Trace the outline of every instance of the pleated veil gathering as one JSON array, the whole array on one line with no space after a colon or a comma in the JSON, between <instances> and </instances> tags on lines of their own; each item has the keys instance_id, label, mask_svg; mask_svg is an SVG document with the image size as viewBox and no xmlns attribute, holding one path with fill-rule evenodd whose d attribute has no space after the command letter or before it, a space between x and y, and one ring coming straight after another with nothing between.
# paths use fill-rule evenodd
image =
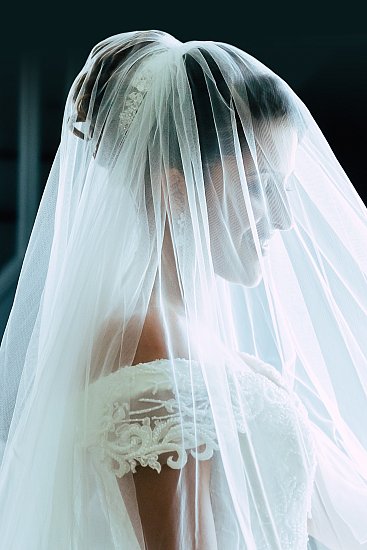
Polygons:
<instances>
[{"instance_id":1,"label":"pleated veil gathering","mask_svg":"<svg viewBox=\"0 0 367 550\"><path fill-rule=\"evenodd\" d=\"M173 519L162 513L157 534L168 521L175 521L175 548L182 550L301 550L350 550L367 548L367 210L305 105L286 82L252 56L232 45L211 41L180 42L166 32L153 30L120 33L94 46L67 97L59 145L38 210L0 349L0 429L2 452L0 479L0 550L151 550L135 477L149 471L161 478L173 469L178 473ZM210 496L210 523L202 508L206 489ZM210 464L210 480L204 480L204 465Z\"/></svg>"}]
</instances>

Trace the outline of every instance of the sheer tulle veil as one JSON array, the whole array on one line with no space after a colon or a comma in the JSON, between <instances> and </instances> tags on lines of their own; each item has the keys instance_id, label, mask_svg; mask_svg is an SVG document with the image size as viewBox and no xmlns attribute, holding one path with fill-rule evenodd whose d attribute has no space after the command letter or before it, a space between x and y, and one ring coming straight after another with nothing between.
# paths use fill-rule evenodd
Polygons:
<instances>
[{"instance_id":1,"label":"sheer tulle veil","mask_svg":"<svg viewBox=\"0 0 367 550\"><path fill-rule=\"evenodd\" d=\"M18 550L117 549L122 536L127 550L142 548L138 510L129 506L133 478L126 475L121 493L115 490L116 477L102 474L86 450L94 382L145 361L136 352L148 313L161 331L165 358L180 391L179 375L173 361L184 358L189 376L179 415L192 414L194 428L201 414L194 394L204 387L217 438L213 444L211 430L200 443L197 430L192 430L192 456L218 457L213 475L218 550L255 549L259 528L269 548L278 548L281 535L268 495L269 487L264 468L272 469L271 459L257 453L257 432L251 427L239 379L261 362L269 366L269 375L299 402L312 434L317 464L310 493L307 527L314 549L351 550L367 547L367 280L367 210L306 106L286 82L254 57L230 44L212 41L181 42L166 32L153 30L120 33L93 46L66 99L59 146L46 184L22 266L15 296L0 348L0 430L2 453L0 480L0 548ZM124 402L132 404L138 383L136 375L124 388ZM172 467L188 457L178 452L171 460ZM188 516L182 489L181 519ZM301 449L304 433L299 429L298 442ZM181 549L191 548L183 535ZM311 466L305 449L304 468ZM268 524L259 519L266 509Z\"/></svg>"}]
</instances>

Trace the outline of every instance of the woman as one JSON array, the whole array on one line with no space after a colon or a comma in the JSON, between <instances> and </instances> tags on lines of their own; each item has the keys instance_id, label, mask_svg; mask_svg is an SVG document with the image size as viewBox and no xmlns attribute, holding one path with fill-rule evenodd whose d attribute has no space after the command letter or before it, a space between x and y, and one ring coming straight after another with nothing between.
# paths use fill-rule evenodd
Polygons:
<instances>
[{"instance_id":1,"label":"woman","mask_svg":"<svg viewBox=\"0 0 367 550\"><path fill-rule=\"evenodd\" d=\"M120 33L96 44L72 85L66 104L60 144L38 212L0 352L3 383L2 435L4 447L0 481L2 549L112 549L282 550L367 548L366 508L367 500L366 365L366 209L304 104L281 78L248 54L231 45L209 41L180 42L165 32L155 30Z\"/></svg>"}]
</instances>

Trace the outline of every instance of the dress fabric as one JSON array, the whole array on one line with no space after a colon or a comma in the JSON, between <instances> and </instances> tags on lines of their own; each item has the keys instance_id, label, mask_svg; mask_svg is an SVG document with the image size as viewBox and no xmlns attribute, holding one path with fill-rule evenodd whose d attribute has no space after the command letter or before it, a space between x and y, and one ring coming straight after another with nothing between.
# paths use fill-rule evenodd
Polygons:
<instances>
[{"instance_id":1,"label":"dress fabric","mask_svg":"<svg viewBox=\"0 0 367 550\"><path fill-rule=\"evenodd\" d=\"M91 383L89 389L86 436L81 444L87 450L101 481L101 487L116 512L116 537L126 537L127 529L131 537L131 548L140 548L134 537L132 526L122 525L121 510L117 512L119 497L116 480L133 476L138 464L161 471L159 454L173 451L166 463L172 468L184 468L189 452L198 460L213 460L210 486L215 525L221 528L217 533L218 549L246 548L242 542L231 510L225 505L226 499L225 477L209 401L201 369L196 361L177 357L174 361L161 359L122 368ZM311 516L311 498L317 461L314 438L307 411L298 396L288 388L276 368L249 354L241 353L245 360L243 369L232 371L228 368L232 404L245 465L250 475L253 463L250 459L243 416L247 422L271 510L276 522L277 539L272 542L271 523L265 509L261 517L262 530L258 524L258 512L263 503L254 496L250 503L250 512L257 508L257 513L251 515L252 528L255 538L257 550L270 550L278 545L285 550L305 550L308 546L307 518ZM263 532L268 520L270 530L265 540ZM222 521L215 521L216 513Z\"/></svg>"}]
</instances>

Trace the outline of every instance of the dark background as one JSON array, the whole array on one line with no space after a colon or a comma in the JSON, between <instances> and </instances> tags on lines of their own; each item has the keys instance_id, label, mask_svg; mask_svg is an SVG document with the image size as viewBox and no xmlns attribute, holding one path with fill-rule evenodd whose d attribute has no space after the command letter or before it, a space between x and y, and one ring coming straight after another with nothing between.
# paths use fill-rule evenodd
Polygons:
<instances>
[{"instance_id":1,"label":"dark background","mask_svg":"<svg viewBox=\"0 0 367 550\"><path fill-rule=\"evenodd\" d=\"M67 92L93 46L108 36L132 30L153 29L164 30L182 41L195 40L213 40L231 43L251 54L278 74L289 84L308 107L363 201L367 203L367 191L365 158L367 110L367 33L362 2L287 2L191 3L106 2L101 2L24 4L8 5L2 19L0 38L2 76L0 90L2 113L0 125L0 332L4 328L11 306L20 268L40 199L60 138L61 123Z\"/></svg>"}]
</instances>

